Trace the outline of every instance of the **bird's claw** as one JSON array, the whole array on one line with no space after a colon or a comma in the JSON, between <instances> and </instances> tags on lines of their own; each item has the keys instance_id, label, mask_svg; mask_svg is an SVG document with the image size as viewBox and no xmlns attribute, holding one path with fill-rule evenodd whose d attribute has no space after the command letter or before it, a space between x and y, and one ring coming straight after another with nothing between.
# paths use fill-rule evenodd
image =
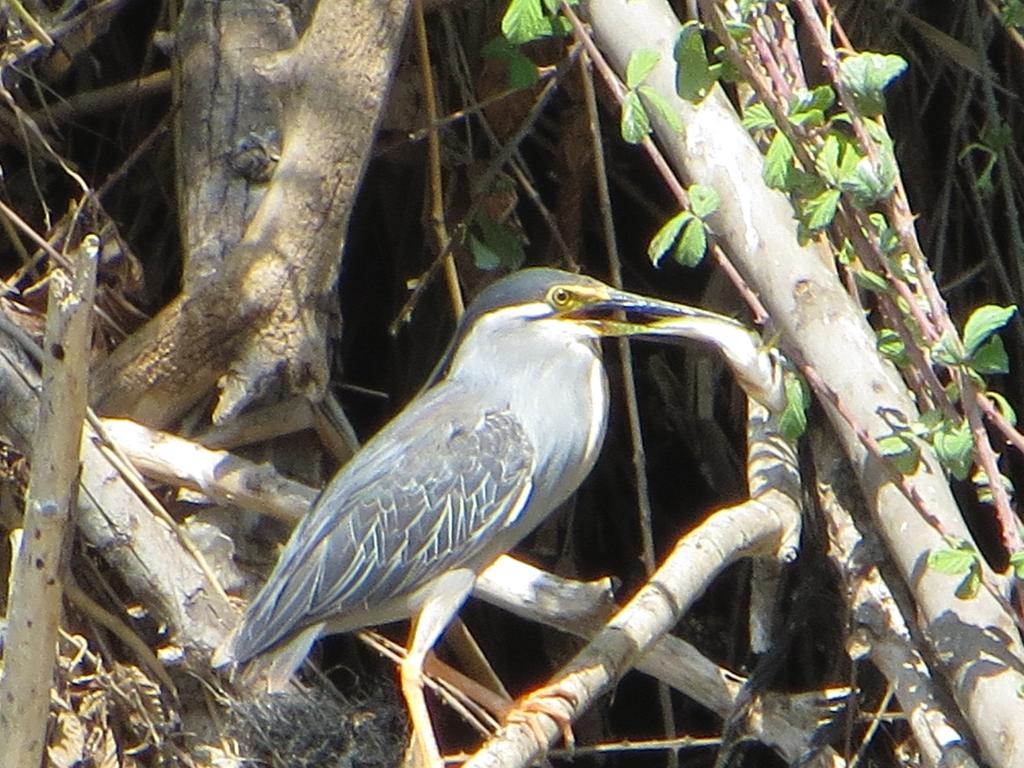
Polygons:
<instances>
[{"instance_id":1,"label":"bird's claw","mask_svg":"<svg viewBox=\"0 0 1024 768\"><path fill-rule=\"evenodd\" d=\"M507 723L524 725L530 730L536 742L542 745L548 740L539 720L540 715L544 715L553 720L560 730L565 746L571 750L575 744L571 716L578 704L578 696L563 684L557 683L537 689L520 700L506 718Z\"/></svg>"}]
</instances>

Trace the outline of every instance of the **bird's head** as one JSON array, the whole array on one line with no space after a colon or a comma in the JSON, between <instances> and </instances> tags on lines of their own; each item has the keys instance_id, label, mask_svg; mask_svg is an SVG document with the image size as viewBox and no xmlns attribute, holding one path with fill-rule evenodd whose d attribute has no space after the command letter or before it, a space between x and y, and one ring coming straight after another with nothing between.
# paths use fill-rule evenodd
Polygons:
<instances>
[{"instance_id":1,"label":"bird's head","mask_svg":"<svg viewBox=\"0 0 1024 768\"><path fill-rule=\"evenodd\" d=\"M536 355L578 341L597 352L596 340L603 337L641 337L696 341L717 348L737 375L740 385L753 397L775 411L784 405L781 373L772 354L762 346L760 338L736 320L705 310L619 290L593 278L550 268L528 268L502 278L483 290L470 305L460 323L451 346L429 381L436 382L448 372L461 344L472 334L482 343L474 351L482 356L506 355L504 371L517 364L527 369L536 364ZM509 337L515 335L517 344L508 345Z\"/></svg>"},{"instance_id":2,"label":"bird's head","mask_svg":"<svg viewBox=\"0 0 1024 768\"><path fill-rule=\"evenodd\" d=\"M667 318L706 317L722 318L704 310L660 300L616 289L590 277L549 268L530 268L519 271L497 281L480 293L467 310L457 331L456 343L481 322L496 324L537 324L550 333L562 333L589 338L651 334L657 323Z\"/></svg>"},{"instance_id":3,"label":"bird's head","mask_svg":"<svg viewBox=\"0 0 1024 768\"><path fill-rule=\"evenodd\" d=\"M470 305L460 322L449 351L429 381L435 382L446 374L463 344L472 337L476 353L487 355L528 351L532 354L541 354L541 349L578 342L597 350L596 341L602 337L653 335L668 335L657 329L657 323L672 320L683 321L687 318L720 317L706 311L619 290L593 278L550 268L528 268L502 278L483 290ZM508 346L514 335L517 345L529 346L529 351Z\"/></svg>"}]
</instances>

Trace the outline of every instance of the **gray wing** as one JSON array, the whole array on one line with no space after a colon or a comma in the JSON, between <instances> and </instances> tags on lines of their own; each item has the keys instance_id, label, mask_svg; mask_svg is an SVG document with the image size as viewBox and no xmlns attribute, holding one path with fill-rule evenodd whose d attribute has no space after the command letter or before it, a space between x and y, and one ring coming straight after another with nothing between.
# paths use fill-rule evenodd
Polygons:
<instances>
[{"instance_id":1,"label":"gray wing","mask_svg":"<svg viewBox=\"0 0 1024 768\"><path fill-rule=\"evenodd\" d=\"M305 626L353 611L362 611L418 589L440 573L461 566L482 567L477 561L494 535L511 526L525 508L531 491L534 451L520 424L505 409L482 412L477 405L453 414L442 393L432 389L387 426L351 460L329 484L310 513L295 530L266 584L250 605L233 643L234 660L247 661Z\"/></svg>"}]
</instances>

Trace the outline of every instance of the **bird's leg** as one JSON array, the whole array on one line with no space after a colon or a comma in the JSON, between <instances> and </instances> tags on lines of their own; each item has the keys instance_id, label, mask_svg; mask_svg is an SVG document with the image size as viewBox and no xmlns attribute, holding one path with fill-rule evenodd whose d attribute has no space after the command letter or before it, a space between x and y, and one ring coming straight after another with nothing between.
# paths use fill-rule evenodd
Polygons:
<instances>
[{"instance_id":1,"label":"bird's leg","mask_svg":"<svg viewBox=\"0 0 1024 768\"><path fill-rule=\"evenodd\" d=\"M324 622L319 622L308 627L289 640L272 653L268 654L266 672L266 685L268 693L280 692L294 689L295 682L294 676L309 654L313 644L324 632Z\"/></svg>"},{"instance_id":2,"label":"bird's leg","mask_svg":"<svg viewBox=\"0 0 1024 768\"><path fill-rule=\"evenodd\" d=\"M408 709L412 727L414 765L418 768L443 768L444 762L439 750L431 723L423 691L423 667L427 656L470 593L476 578L472 571L460 569L448 572L433 581L426 595L419 612L413 620L406 657L401 663L400 672L401 686Z\"/></svg>"}]
</instances>

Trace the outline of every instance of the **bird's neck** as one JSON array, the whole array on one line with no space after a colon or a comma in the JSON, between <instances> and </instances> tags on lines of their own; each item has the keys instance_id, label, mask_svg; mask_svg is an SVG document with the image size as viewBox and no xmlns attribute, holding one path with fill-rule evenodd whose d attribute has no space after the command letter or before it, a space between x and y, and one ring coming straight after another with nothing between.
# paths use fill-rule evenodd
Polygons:
<instances>
[{"instance_id":1,"label":"bird's neck","mask_svg":"<svg viewBox=\"0 0 1024 768\"><path fill-rule=\"evenodd\" d=\"M603 444L607 423L609 394L599 343L596 339L559 337L526 333L522 339L488 339L485 335L465 340L456 355L480 355L482 360L457 360L453 368L457 380L479 398L484 409L507 410L519 420L543 466L539 466L534 474L538 497L551 500L551 507L559 504L567 498L591 470ZM552 510L530 510L545 515Z\"/></svg>"}]
</instances>

